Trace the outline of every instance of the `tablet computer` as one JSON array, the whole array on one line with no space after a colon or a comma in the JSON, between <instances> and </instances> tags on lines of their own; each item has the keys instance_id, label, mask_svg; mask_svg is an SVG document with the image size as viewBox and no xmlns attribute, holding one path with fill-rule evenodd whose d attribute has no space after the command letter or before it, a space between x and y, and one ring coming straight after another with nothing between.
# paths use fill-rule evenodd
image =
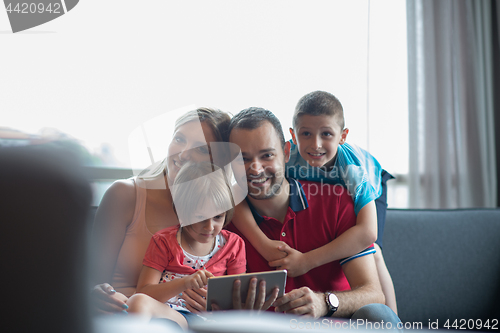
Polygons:
<instances>
[{"instance_id":1,"label":"tablet computer","mask_svg":"<svg viewBox=\"0 0 500 333\"><path fill-rule=\"evenodd\" d=\"M245 302L248 291L249 283L251 278L255 277L258 279L258 283L264 279L266 282L266 301L275 287L279 288L278 297L283 296L285 288L287 271L284 270L262 272L213 277L208 279L207 296L207 311L212 311L211 303L214 302L223 310L232 309L232 294L233 284L236 279L241 279L241 298L242 302Z\"/></svg>"}]
</instances>

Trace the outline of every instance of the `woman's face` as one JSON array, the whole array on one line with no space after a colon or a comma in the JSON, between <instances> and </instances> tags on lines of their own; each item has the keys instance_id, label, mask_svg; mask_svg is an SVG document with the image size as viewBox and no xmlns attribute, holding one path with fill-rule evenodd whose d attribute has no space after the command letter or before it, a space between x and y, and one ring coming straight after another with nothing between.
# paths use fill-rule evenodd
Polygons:
<instances>
[{"instance_id":1,"label":"woman's face","mask_svg":"<svg viewBox=\"0 0 500 333\"><path fill-rule=\"evenodd\" d=\"M172 183L181 167L187 162L201 162L210 161L210 151L207 142L215 142L216 140L214 133L206 123L202 122L200 131L200 123L197 121L191 121L179 127L174 133L173 138L168 148L167 169L168 173L167 174L169 182Z\"/></svg>"}]
</instances>

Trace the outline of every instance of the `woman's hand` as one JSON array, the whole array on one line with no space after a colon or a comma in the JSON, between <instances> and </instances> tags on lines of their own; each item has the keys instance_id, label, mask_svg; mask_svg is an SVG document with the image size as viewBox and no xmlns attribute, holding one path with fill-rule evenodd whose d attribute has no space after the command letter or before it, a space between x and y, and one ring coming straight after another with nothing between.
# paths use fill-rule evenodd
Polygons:
<instances>
[{"instance_id":1,"label":"woman's hand","mask_svg":"<svg viewBox=\"0 0 500 333\"><path fill-rule=\"evenodd\" d=\"M205 287L208 283L208 278L213 277L214 275L208 271L204 270L199 270L196 272L188 276L183 278L184 279L185 289L197 289Z\"/></svg>"},{"instance_id":2,"label":"woman's hand","mask_svg":"<svg viewBox=\"0 0 500 333\"><path fill-rule=\"evenodd\" d=\"M98 314L110 314L122 312L127 310L129 306L125 303L129 300L126 296L121 293L115 291L112 286L107 283L95 285L91 292L91 301L93 305L93 310Z\"/></svg>"},{"instance_id":3,"label":"woman's hand","mask_svg":"<svg viewBox=\"0 0 500 333\"><path fill-rule=\"evenodd\" d=\"M197 289L187 289L183 292L181 297L186 301L186 308L194 313L198 313L206 310L206 303L207 289L204 287Z\"/></svg>"}]
</instances>

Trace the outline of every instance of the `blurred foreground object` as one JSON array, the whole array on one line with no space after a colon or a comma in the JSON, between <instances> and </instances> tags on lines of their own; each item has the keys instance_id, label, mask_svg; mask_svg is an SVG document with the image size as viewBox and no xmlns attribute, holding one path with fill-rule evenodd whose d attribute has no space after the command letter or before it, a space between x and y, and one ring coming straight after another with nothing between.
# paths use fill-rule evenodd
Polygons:
<instances>
[{"instance_id":1,"label":"blurred foreground object","mask_svg":"<svg viewBox=\"0 0 500 333\"><path fill-rule=\"evenodd\" d=\"M88 182L81 174L78 160L71 151L42 143L35 145L30 144L20 146L0 147L0 218L2 229L0 236L3 296L3 306L2 316L7 322L7 326L17 332L36 332L40 331L61 332L91 332L87 303L87 262L86 257L87 215L91 199L91 192Z\"/></svg>"}]
</instances>

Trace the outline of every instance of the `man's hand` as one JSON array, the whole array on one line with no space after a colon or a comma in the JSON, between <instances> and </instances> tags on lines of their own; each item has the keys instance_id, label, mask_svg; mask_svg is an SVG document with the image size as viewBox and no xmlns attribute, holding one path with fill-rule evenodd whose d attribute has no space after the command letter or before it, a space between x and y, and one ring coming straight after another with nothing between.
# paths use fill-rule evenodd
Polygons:
<instances>
[{"instance_id":1,"label":"man's hand","mask_svg":"<svg viewBox=\"0 0 500 333\"><path fill-rule=\"evenodd\" d=\"M269 262L269 266L273 267L277 267L279 269L287 269L287 277L296 277L307 273L310 269L315 268L310 266L311 261L307 259L307 255L300 252L290 247L290 246L286 244L278 247L277 249L287 254L287 256L281 259L276 260Z\"/></svg>"},{"instance_id":2,"label":"man's hand","mask_svg":"<svg viewBox=\"0 0 500 333\"><path fill-rule=\"evenodd\" d=\"M258 294L257 291L257 278L252 278L249 283L248 291L245 303L242 303L241 298L241 281L237 279L233 284L233 289L232 293L233 297L233 309L238 309L259 310L267 310L271 305L277 298L279 290L279 288L274 288L272 293L267 301L265 300L266 296L266 283L263 279L258 285ZM212 309L216 311L221 309L214 303L212 303Z\"/></svg>"},{"instance_id":3,"label":"man's hand","mask_svg":"<svg viewBox=\"0 0 500 333\"><path fill-rule=\"evenodd\" d=\"M190 275L183 278L184 279L185 289L196 289L205 287L208 283L208 278L213 277L213 274L205 270L200 270Z\"/></svg>"},{"instance_id":4,"label":"man's hand","mask_svg":"<svg viewBox=\"0 0 500 333\"><path fill-rule=\"evenodd\" d=\"M317 318L326 315L328 311L324 295L323 293L316 293L307 287L301 287L303 288L293 290L276 300L273 305L276 312L284 312L289 314L310 316Z\"/></svg>"},{"instance_id":5,"label":"man's hand","mask_svg":"<svg viewBox=\"0 0 500 333\"><path fill-rule=\"evenodd\" d=\"M206 302L207 290L204 286L204 288L194 289L187 289L182 293L182 297L186 302L186 308L194 313L198 313L206 310Z\"/></svg>"}]
</instances>

